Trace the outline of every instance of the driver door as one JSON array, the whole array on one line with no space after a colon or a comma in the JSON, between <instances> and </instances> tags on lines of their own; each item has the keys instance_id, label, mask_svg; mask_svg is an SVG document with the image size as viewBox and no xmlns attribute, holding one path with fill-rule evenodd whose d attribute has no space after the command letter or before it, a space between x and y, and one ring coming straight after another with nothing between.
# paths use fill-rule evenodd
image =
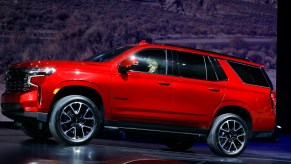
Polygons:
<instances>
[{"instance_id":1,"label":"driver door","mask_svg":"<svg viewBox=\"0 0 291 164\"><path fill-rule=\"evenodd\" d=\"M113 75L112 96L112 116L114 120L121 121L126 121L138 123L169 124L173 116L171 110L172 112L172 95L173 89L172 87L173 81L172 77L168 76L167 55L166 50L158 49L148 49L137 52L128 57L138 59L138 64L134 65L128 72L123 74L117 73ZM157 69L154 71L152 66L157 66Z\"/></svg>"}]
</instances>

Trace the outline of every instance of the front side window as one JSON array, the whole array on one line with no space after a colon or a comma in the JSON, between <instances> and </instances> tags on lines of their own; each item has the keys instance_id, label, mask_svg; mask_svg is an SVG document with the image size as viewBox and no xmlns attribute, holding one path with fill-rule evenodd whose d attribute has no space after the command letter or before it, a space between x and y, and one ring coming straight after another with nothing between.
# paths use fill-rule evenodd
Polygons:
<instances>
[{"instance_id":1,"label":"front side window","mask_svg":"<svg viewBox=\"0 0 291 164\"><path fill-rule=\"evenodd\" d=\"M177 50L177 63L176 63L178 71L177 70L178 75L176 76L179 76L187 78L199 79L206 80L206 70L205 65L204 58L202 55L198 55L190 53L184 52L178 52Z\"/></svg>"},{"instance_id":2,"label":"front side window","mask_svg":"<svg viewBox=\"0 0 291 164\"><path fill-rule=\"evenodd\" d=\"M166 75L168 71L167 70L167 59L166 50L158 49L146 49L148 50L143 50L134 54L130 56L130 58L134 58L138 60L138 63L132 67L131 71L145 72L155 74L164 74Z\"/></svg>"}]
</instances>

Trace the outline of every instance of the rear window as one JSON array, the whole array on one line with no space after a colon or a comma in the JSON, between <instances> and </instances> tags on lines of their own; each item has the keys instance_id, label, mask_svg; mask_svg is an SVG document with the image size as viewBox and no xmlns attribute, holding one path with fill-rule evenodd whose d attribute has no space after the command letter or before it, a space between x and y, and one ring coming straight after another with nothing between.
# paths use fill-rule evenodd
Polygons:
<instances>
[{"instance_id":1,"label":"rear window","mask_svg":"<svg viewBox=\"0 0 291 164\"><path fill-rule=\"evenodd\" d=\"M234 62L228 61L228 62L235 71L239 76L244 83L250 84L267 87L270 87L270 85L268 82L266 75L261 68L249 65L242 64Z\"/></svg>"}]
</instances>

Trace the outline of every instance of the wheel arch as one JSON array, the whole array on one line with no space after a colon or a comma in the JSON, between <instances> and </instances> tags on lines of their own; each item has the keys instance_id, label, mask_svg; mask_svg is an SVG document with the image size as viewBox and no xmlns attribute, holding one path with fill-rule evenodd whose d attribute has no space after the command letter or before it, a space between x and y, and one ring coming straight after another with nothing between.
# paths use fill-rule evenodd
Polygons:
<instances>
[{"instance_id":1,"label":"wheel arch","mask_svg":"<svg viewBox=\"0 0 291 164\"><path fill-rule=\"evenodd\" d=\"M214 121L215 118L221 115L226 113L230 113L235 114L241 117L246 123L248 127L249 131L250 132L252 131L252 119L251 115L248 111L248 110L242 107L238 106L225 106L221 108L215 113L215 114L213 118ZM213 122L212 120L211 126L210 127L212 126ZM250 134L252 133L248 133Z\"/></svg>"},{"instance_id":2,"label":"wheel arch","mask_svg":"<svg viewBox=\"0 0 291 164\"><path fill-rule=\"evenodd\" d=\"M54 104L60 99L66 96L71 95L81 95L86 97L93 101L98 108L99 111L101 115L100 116L101 124L103 123L104 119L104 102L102 98L102 96L99 91L98 91L94 88L88 86L78 85L67 85L69 86L65 86L59 89L55 95L50 106L50 108L47 119L49 120L53 109Z\"/></svg>"}]
</instances>

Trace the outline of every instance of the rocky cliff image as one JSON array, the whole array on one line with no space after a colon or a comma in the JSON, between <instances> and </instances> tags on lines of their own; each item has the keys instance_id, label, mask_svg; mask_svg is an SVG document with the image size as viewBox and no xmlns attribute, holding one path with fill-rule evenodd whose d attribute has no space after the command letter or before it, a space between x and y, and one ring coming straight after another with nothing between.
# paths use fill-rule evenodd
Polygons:
<instances>
[{"instance_id":1,"label":"rocky cliff image","mask_svg":"<svg viewBox=\"0 0 291 164\"><path fill-rule=\"evenodd\" d=\"M275 82L277 30L277 0L271 0L81 0L0 0L0 73L2 77L9 65L17 62L46 59L77 60L82 60L92 55L113 49L128 44L134 44L144 39L150 40L154 43L174 44L194 48L218 52L248 59L265 65L272 71ZM0 82L3 86L3 77Z\"/></svg>"}]
</instances>

